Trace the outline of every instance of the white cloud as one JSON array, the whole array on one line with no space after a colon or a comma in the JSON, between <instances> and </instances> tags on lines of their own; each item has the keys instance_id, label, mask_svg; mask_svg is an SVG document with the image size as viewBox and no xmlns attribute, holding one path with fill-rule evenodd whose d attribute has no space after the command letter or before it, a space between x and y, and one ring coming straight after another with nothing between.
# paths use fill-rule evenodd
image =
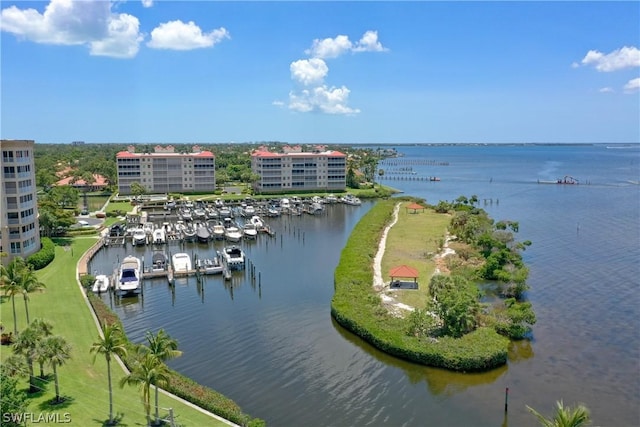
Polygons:
<instances>
[{"instance_id":1,"label":"white cloud","mask_svg":"<svg viewBox=\"0 0 640 427\"><path fill-rule=\"evenodd\" d=\"M627 93L634 93L640 90L640 78L635 78L626 83L623 90Z\"/></svg>"},{"instance_id":2,"label":"white cloud","mask_svg":"<svg viewBox=\"0 0 640 427\"><path fill-rule=\"evenodd\" d=\"M590 50L580 62L584 65L594 65L597 70L603 72L609 72L632 67L640 67L640 50L634 46L630 47L626 46L606 54L595 50Z\"/></svg>"},{"instance_id":3,"label":"white cloud","mask_svg":"<svg viewBox=\"0 0 640 427\"><path fill-rule=\"evenodd\" d=\"M381 52L389 50L378 41L378 36L377 31L368 30L356 44L352 43L346 35L339 35L334 38L314 39L311 48L304 51L312 58L335 58L349 52Z\"/></svg>"},{"instance_id":4,"label":"white cloud","mask_svg":"<svg viewBox=\"0 0 640 427\"><path fill-rule=\"evenodd\" d=\"M144 8L149 8L153 6L153 0L141 0L141 2Z\"/></svg>"},{"instance_id":5,"label":"white cloud","mask_svg":"<svg viewBox=\"0 0 640 427\"><path fill-rule=\"evenodd\" d=\"M322 84L328 72L328 68L326 64L322 59L316 58L312 58L310 59L303 59L295 61L290 64L291 77L296 81L306 86Z\"/></svg>"},{"instance_id":6,"label":"white cloud","mask_svg":"<svg viewBox=\"0 0 640 427\"><path fill-rule=\"evenodd\" d=\"M185 23L179 20L163 23L151 31L151 39L147 44L149 47L158 49L189 50L201 48L211 47L225 39L230 37L229 32L223 27L213 30L208 33L203 33L201 29L192 21Z\"/></svg>"},{"instance_id":7,"label":"white cloud","mask_svg":"<svg viewBox=\"0 0 640 427\"><path fill-rule=\"evenodd\" d=\"M370 31L372 30L366 32L353 48L353 52L381 52L389 50L383 46L378 40L378 36L377 31Z\"/></svg>"},{"instance_id":8,"label":"white cloud","mask_svg":"<svg viewBox=\"0 0 640 427\"><path fill-rule=\"evenodd\" d=\"M289 109L300 112L320 112L330 114L356 114L361 111L358 109L353 109L347 106L350 90L344 86L337 88L333 87L329 88L325 84L311 89L305 89L297 93L290 91L289 98Z\"/></svg>"},{"instance_id":9,"label":"white cloud","mask_svg":"<svg viewBox=\"0 0 640 427\"><path fill-rule=\"evenodd\" d=\"M314 39L311 48L304 52L314 58L335 58L347 52L351 51L352 47L352 44L348 37L344 35L339 35L334 38Z\"/></svg>"},{"instance_id":10,"label":"white cloud","mask_svg":"<svg viewBox=\"0 0 640 427\"><path fill-rule=\"evenodd\" d=\"M121 58L130 58L135 57L139 49L139 45L143 40L144 37L139 33L139 22L137 18L131 15L125 14L120 14L117 18L111 19L109 23L109 36L104 38L90 43L90 54L98 56L105 56Z\"/></svg>"},{"instance_id":11,"label":"white cloud","mask_svg":"<svg viewBox=\"0 0 640 427\"><path fill-rule=\"evenodd\" d=\"M0 30L14 34L21 38L38 43L61 45L85 45L90 47L90 54L123 58L129 58L136 55L143 37L139 30L139 22L136 17L126 14L116 14L111 11L112 3L107 1L89 1L51 0L42 14L34 9L20 9L14 6L3 9L0 13Z\"/></svg>"},{"instance_id":12,"label":"white cloud","mask_svg":"<svg viewBox=\"0 0 640 427\"><path fill-rule=\"evenodd\" d=\"M610 87L602 87L604 88L600 88L599 91L601 93L611 93L615 91Z\"/></svg>"},{"instance_id":13,"label":"white cloud","mask_svg":"<svg viewBox=\"0 0 640 427\"><path fill-rule=\"evenodd\" d=\"M290 63L291 78L306 88L297 92L293 91L289 93L289 109L300 112L317 112L329 114L357 114L361 110L347 106L350 91L346 86L336 87L328 87L324 82L329 70L324 59L335 58L347 53L370 52L381 52L389 50L379 42L377 31L366 31L359 41L354 44L346 35L339 35L334 38L314 39L311 47L304 52L311 57L307 59L301 59ZM281 106L274 101L274 105Z\"/></svg>"}]
</instances>

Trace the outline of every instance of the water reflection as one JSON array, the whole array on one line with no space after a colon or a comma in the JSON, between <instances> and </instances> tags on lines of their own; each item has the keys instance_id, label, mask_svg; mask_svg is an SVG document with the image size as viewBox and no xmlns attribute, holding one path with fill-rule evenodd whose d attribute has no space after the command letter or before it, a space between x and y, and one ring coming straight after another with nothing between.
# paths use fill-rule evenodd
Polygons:
<instances>
[{"instance_id":1,"label":"water reflection","mask_svg":"<svg viewBox=\"0 0 640 427\"><path fill-rule=\"evenodd\" d=\"M490 384L494 382L508 370L507 365L502 366L486 372L476 373L463 373L434 368L412 363L392 356L377 349L357 336L353 334L345 329L332 319L332 325L342 337L379 361L386 365L393 366L401 369L405 374L411 384L417 384L424 381L427 385L430 392L436 395L440 395L451 396L458 393L464 392L467 388L485 384Z\"/></svg>"}]
</instances>

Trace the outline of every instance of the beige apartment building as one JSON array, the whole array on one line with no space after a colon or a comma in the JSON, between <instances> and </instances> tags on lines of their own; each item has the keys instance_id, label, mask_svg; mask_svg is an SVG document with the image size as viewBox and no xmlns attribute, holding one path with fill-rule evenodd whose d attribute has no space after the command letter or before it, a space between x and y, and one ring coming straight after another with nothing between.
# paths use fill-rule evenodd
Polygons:
<instances>
[{"instance_id":1,"label":"beige apartment building","mask_svg":"<svg viewBox=\"0 0 640 427\"><path fill-rule=\"evenodd\" d=\"M183 153L175 152L175 148L171 145L164 147L157 145L152 153L137 153L134 146L129 146L126 151L118 152L116 157L118 176L118 190L121 195L127 195L132 194L131 185L136 182L143 186L147 193L185 193L206 191L211 192L215 190L215 155L210 151L204 151L197 145L193 147L191 153Z\"/></svg>"},{"instance_id":2,"label":"beige apartment building","mask_svg":"<svg viewBox=\"0 0 640 427\"><path fill-rule=\"evenodd\" d=\"M288 149L281 153L270 152L267 147L260 147L251 154L251 162L252 172L261 177L253 184L253 188L256 193L263 193L289 191L343 191L346 187L346 155L337 151L318 151L304 152L299 149Z\"/></svg>"},{"instance_id":3,"label":"beige apartment building","mask_svg":"<svg viewBox=\"0 0 640 427\"><path fill-rule=\"evenodd\" d=\"M0 143L2 172L0 176L0 250L9 256L2 256L2 263L6 264L14 258L19 256L25 258L36 252L40 249L40 239L37 206L37 196L34 159L34 140L6 140L2 139Z\"/></svg>"}]
</instances>

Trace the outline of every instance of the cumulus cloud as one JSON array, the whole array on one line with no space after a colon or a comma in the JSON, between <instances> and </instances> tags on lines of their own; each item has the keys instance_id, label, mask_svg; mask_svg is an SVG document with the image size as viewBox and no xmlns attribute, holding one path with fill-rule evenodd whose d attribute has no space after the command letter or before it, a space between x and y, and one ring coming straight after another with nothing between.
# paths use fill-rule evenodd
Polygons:
<instances>
[{"instance_id":1,"label":"cumulus cloud","mask_svg":"<svg viewBox=\"0 0 640 427\"><path fill-rule=\"evenodd\" d=\"M634 93L639 91L640 89L640 78L635 78L626 83L623 90L627 93Z\"/></svg>"},{"instance_id":2,"label":"cumulus cloud","mask_svg":"<svg viewBox=\"0 0 640 427\"><path fill-rule=\"evenodd\" d=\"M311 48L304 50L306 54L314 58L335 58L349 52L381 52L389 50L378 41L378 36L377 31L370 30L365 32L359 41L355 43L351 42L347 35L339 35L334 38L316 39L313 40Z\"/></svg>"},{"instance_id":3,"label":"cumulus cloud","mask_svg":"<svg viewBox=\"0 0 640 427\"><path fill-rule=\"evenodd\" d=\"M314 39L311 48L306 50L305 53L314 58L335 58L347 52L351 51L353 45L347 36L343 35L339 35L334 38Z\"/></svg>"},{"instance_id":4,"label":"cumulus cloud","mask_svg":"<svg viewBox=\"0 0 640 427\"><path fill-rule=\"evenodd\" d=\"M378 36L377 31L370 31L372 30L366 32L353 48L353 52L383 52L389 50L383 46L378 40Z\"/></svg>"},{"instance_id":5,"label":"cumulus cloud","mask_svg":"<svg viewBox=\"0 0 640 427\"><path fill-rule=\"evenodd\" d=\"M289 97L289 109L300 112L318 112L330 114L358 114L360 110L347 107L350 90L344 86L339 88L333 87L330 88L325 85L321 85L310 89L305 89L299 92L290 92Z\"/></svg>"},{"instance_id":6,"label":"cumulus cloud","mask_svg":"<svg viewBox=\"0 0 640 427\"><path fill-rule=\"evenodd\" d=\"M152 7L153 5L153 0L141 0L143 7L148 8Z\"/></svg>"},{"instance_id":7,"label":"cumulus cloud","mask_svg":"<svg viewBox=\"0 0 640 427\"><path fill-rule=\"evenodd\" d=\"M596 50L589 50L581 62L584 65L593 65L595 69L601 72L609 72L632 67L640 67L640 50L634 46L628 47L626 46L606 54L605 54Z\"/></svg>"},{"instance_id":8,"label":"cumulus cloud","mask_svg":"<svg viewBox=\"0 0 640 427\"><path fill-rule=\"evenodd\" d=\"M324 59L336 58L347 53L372 52L383 52L388 50L378 39L378 32L370 30L364 33L360 40L354 43L345 35L339 35L334 38L314 39L310 48L304 51L310 58L293 61L290 65L291 79L302 86L301 90L290 91L288 109L299 112L316 112L330 114L357 114L361 110L347 106L350 90L344 85L340 87L327 86L325 82L329 69Z\"/></svg>"},{"instance_id":9,"label":"cumulus cloud","mask_svg":"<svg viewBox=\"0 0 640 427\"><path fill-rule=\"evenodd\" d=\"M323 59L316 58L312 58L310 59L303 59L295 61L290 64L291 77L296 81L306 86L313 85L322 84L328 72L328 67Z\"/></svg>"},{"instance_id":10,"label":"cumulus cloud","mask_svg":"<svg viewBox=\"0 0 640 427\"><path fill-rule=\"evenodd\" d=\"M230 37L228 31L222 27L205 33L192 21L185 23L179 20L163 23L151 31L151 39L147 44L148 47L158 49L189 50L201 48L211 47L225 39Z\"/></svg>"},{"instance_id":11,"label":"cumulus cloud","mask_svg":"<svg viewBox=\"0 0 640 427\"><path fill-rule=\"evenodd\" d=\"M144 36L139 31L139 22L137 18L128 14L116 14L111 11L112 2L103 1L87 1L51 0L42 13L32 8L20 9L14 5L4 9L0 13L0 29L13 34L20 38L38 43L60 45L85 45L89 47L91 55L97 55L121 58L130 58L136 55Z\"/></svg>"},{"instance_id":12,"label":"cumulus cloud","mask_svg":"<svg viewBox=\"0 0 640 427\"><path fill-rule=\"evenodd\" d=\"M601 93L610 93L614 92L613 88L609 87L602 87L604 88L600 88L599 91Z\"/></svg>"}]
</instances>

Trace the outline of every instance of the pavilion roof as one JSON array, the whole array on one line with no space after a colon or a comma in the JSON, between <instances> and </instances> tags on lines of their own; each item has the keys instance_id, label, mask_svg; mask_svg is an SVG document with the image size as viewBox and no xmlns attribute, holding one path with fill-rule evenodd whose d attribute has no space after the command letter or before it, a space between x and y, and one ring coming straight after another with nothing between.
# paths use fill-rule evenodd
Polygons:
<instances>
[{"instance_id":1,"label":"pavilion roof","mask_svg":"<svg viewBox=\"0 0 640 427\"><path fill-rule=\"evenodd\" d=\"M401 265L391 269L389 273L390 277L400 277L413 278L417 278L419 274L417 269L410 267L406 265Z\"/></svg>"}]
</instances>

